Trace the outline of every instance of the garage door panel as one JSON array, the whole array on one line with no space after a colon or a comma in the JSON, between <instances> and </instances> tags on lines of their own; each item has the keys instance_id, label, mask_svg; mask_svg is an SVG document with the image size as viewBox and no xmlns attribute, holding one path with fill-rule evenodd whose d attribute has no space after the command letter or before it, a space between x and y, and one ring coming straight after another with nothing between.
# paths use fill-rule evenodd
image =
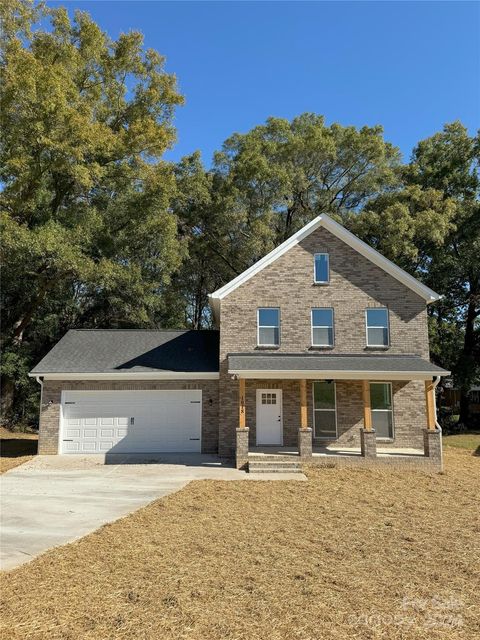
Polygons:
<instances>
[{"instance_id":1,"label":"garage door panel","mask_svg":"<svg viewBox=\"0 0 480 640\"><path fill-rule=\"evenodd\" d=\"M157 452L200 451L201 443L201 434L202 392L198 390L122 391L117 392L103 391L64 391L63 410L62 451L66 453L140 453Z\"/></svg>"},{"instance_id":2,"label":"garage door panel","mask_svg":"<svg viewBox=\"0 0 480 640\"><path fill-rule=\"evenodd\" d=\"M85 441L81 443L82 447L81 448L83 452L88 453L95 453L97 450L97 445L96 441Z\"/></svg>"},{"instance_id":3,"label":"garage door panel","mask_svg":"<svg viewBox=\"0 0 480 640\"><path fill-rule=\"evenodd\" d=\"M76 453L80 451L80 442L78 441L76 442L64 442L63 445L63 452L66 453Z\"/></svg>"},{"instance_id":4,"label":"garage door panel","mask_svg":"<svg viewBox=\"0 0 480 640\"><path fill-rule=\"evenodd\" d=\"M68 438L80 438L81 436L81 429L77 428L71 429L73 428L66 428L65 431L65 437Z\"/></svg>"}]
</instances>

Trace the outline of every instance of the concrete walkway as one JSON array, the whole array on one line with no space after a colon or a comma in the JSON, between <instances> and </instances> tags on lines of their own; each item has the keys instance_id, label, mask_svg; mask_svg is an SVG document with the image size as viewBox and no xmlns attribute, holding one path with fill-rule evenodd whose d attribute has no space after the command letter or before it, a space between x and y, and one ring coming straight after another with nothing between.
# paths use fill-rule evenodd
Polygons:
<instances>
[{"instance_id":1,"label":"concrete walkway","mask_svg":"<svg viewBox=\"0 0 480 640\"><path fill-rule=\"evenodd\" d=\"M237 470L217 457L197 454L164 454L157 456L122 455L108 456L38 456L31 461L0 476L1 525L0 530L0 568L6 571L27 562L50 548L70 542L91 532L103 525L126 515L158 498L165 496L182 488L189 482L196 479L238 480L307 479L300 474L264 474L260 477Z\"/></svg>"}]
</instances>

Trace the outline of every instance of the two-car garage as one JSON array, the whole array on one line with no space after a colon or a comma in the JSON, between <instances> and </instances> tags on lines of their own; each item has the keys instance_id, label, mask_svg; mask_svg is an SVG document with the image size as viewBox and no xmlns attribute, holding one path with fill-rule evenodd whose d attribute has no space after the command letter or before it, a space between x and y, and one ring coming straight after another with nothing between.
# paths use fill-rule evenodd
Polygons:
<instances>
[{"instance_id":1,"label":"two-car garage","mask_svg":"<svg viewBox=\"0 0 480 640\"><path fill-rule=\"evenodd\" d=\"M201 452L202 390L136 390L134 391L63 391L62 396L59 453L146 453L175 452Z\"/></svg>"},{"instance_id":2,"label":"two-car garage","mask_svg":"<svg viewBox=\"0 0 480 640\"><path fill-rule=\"evenodd\" d=\"M29 374L41 384L41 405L39 439L39 454L104 454L211 453L218 452L219 332L214 330L70 330Z\"/></svg>"}]
</instances>

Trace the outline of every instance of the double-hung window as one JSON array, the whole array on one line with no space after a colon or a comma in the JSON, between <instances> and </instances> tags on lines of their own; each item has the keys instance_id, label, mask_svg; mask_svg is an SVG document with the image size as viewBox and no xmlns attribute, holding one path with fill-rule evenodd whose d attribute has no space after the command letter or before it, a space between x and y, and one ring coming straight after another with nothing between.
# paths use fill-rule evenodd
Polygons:
<instances>
[{"instance_id":1,"label":"double-hung window","mask_svg":"<svg viewBox=\"0 0 480 640\"><path fill-rule=\"evenodd\" d=\"M257 340L258 346L267 346L274 347L280 344L280 308L259 308L257 314Z\"/></svg>"},{"instance_id":2,"label":"double-hung window","mask_svg":"<svg viewBox=\"0 0 480 640\"><path fill-rule=\"evenodd\" d=\"M377 438L393 438L393 416L392 393L391 383L372 382L370 385L370 399L371 405L372 425L376 432Z\"/></svg>"},{"instance_id":3,"label":"double-hung window","mask_svg":"<svg viewBox=\"0 0 480 640\"><path fill-rule=\"evenodd\" d=\"M389 347L389 323L388 308L368 308L366 311L366 329L367 347Z\"/></svg>"},{"instance_id":4,"label":"double-hung window","mask_svg":"<svg viewBox=\"0 0 480 640\"><path fill-rule=\"evenodd\" d=\"M314 418L314 438L321 438L334 439L337 437L336 420L336 395L335 382L319 381L314 381L313 386Z\"/></svg>"},{"instance_id":5,"label":"double-hung window","mask_svg":"<svg viewBox=\"0 0 480 640\"><path fill-rule=\"evenodd\" d=\"M332 347L334 344L334 316L332 308L312 308L311 313L312 339L312 346L323 347Z\"/></svg>"},{"instance_id":6,"label":"double-hung window","mask_svg":"<svg viewBox=\"0 0 480 640\"><path fill-rule=\"evenodd\" d=\"M327 284L329 281L329 257L328 253L318 253L314 255L314 282L317 284Z\"/></svg>"}]
</instances>

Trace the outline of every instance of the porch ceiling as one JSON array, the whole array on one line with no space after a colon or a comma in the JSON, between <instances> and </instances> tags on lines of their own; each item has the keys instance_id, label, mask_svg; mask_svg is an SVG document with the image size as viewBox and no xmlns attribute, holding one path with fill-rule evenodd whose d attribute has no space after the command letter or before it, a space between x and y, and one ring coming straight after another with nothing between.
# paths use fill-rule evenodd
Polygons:
<instances>
[{"instance_id":1,"label":"porch ceiling","mask_svg":"<svg viewBox=\"0 0 480 640\"><path fill-rule=\"evenodd\" d=\"M449 372L418 356L410 355L383 355L374 354L348 355L307 353L309 354L280 353L228 354L228 370L230 375L236 375L241 378L272 379L316 379L320 378L335 379L390 380L427 380L435 376L447 376Z\"/></svg>"}]
</instances>

